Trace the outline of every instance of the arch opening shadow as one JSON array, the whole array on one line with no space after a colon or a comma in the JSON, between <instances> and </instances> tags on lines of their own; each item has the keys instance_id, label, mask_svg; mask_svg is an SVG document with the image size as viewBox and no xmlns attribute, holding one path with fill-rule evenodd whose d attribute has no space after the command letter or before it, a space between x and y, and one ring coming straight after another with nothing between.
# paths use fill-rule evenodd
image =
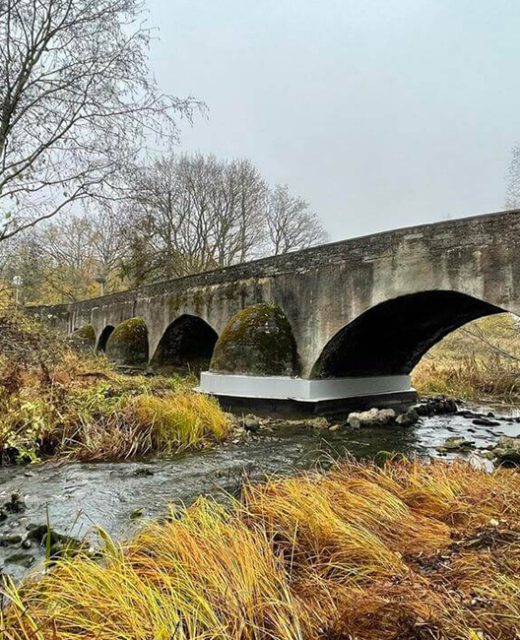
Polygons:
<instances>
[{"instance_id":1,"label":"arch opening shadow","mask_svg":"<svg viewBox=\"0 0 520 640\"><path fill-rule=\"evenodd\" d=\"M189 371L198 373L202 370L208 368L218 336L212 327L200 317L184 314L171 323L164 333L150 363L153 368L167 368L183 372Z\"/></svg>"},{"instance_id":2,"label":"arch opening shadow","mask_svg":"<svg viewBox=\"0 0 520 640\"><path fill-rule=\"evenodd\" d=\"M462 293L450 291L435 290L402 296L381 303L369 309L339 331L326 345L312 370L311 377L317 378L396 375L409 374L425 353L435 344L452 331L473 320L485 316L505 312L502 308Z\"/></svg>"},{"instance_id":3,"label":"arch opening shadow","mask_svg":"<svg viewBox=\"0 0 520 640\"><path fill-rule=\"evenodd\" d=\"M107 325L103 330L100 335L97 346L96 351L101 352L105 352L108 340L115 328L113 325Z\"/></svg>"}]
</instances>

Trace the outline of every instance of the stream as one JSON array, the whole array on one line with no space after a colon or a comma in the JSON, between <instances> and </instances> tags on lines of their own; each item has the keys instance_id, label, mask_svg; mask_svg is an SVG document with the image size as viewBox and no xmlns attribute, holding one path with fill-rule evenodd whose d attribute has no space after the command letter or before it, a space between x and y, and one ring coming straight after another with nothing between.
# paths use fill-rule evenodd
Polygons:
<instances>
[{"instance_id":1,"label":"stream","mask_svg":"<svg viewBox=\"0 0 520 640\"><path fill-rule=\"evenodd\" d=\"M273 433L262 431L242 442L231 442L200 452L182 454L171 458L117 463L64 463L48 462L27 467L0 467L0 503L7 503L13 494L19 494L27 507L18 513L10 513L0 525L0 562L5 572L18 579L41 563L45 549L37 542L23 541L29 528L45 524L48 516L52 530L94 543L97 538L96 525L100 526L117 540L127 538L147 519L166 514L169 504L189 504L201 495L210 495L221 499L238 494L245 478L255 481L270 475L287 475L349 455L359 458L371 458L381 451L397 451L407 455L452 457L463 454L489 466L490 462L478 457L478 452L494 444L501 435L520 436L520 423L515 420L520 414L503 409L492 409L500 422L495 426L474 425L472 418L457 414L422 417L415 426L406 428L394 426L331 431L292 426L281 427ZM475 448L466 454L458 452L439 453L436 449L452 436L460 436L474 442ZM492 410L488 407L478 407L478 411L486 413Z\"/></svg>"}]
</instances>

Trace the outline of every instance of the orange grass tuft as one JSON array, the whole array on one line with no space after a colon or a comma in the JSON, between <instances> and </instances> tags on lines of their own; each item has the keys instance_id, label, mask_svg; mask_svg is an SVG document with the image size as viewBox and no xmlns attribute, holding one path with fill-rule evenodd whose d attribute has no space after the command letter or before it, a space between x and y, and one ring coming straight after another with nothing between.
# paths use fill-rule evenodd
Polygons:
<instances>
[{"instance_id":1,"label":"orange grass tuft","mask_svg":"<svg viewBox=\"0 0 520 640\"><path fill-rule=\"evenodd\" d=\"M200 499L190 508L173 513L164 522L147 524L139 534L121 549L109 541L102 563L85 557L60 560L54 569L40 579L31 579L18 589L10 583L3 588L7 602L1 620L4 640L94 640L166 639L300 640L342 639L363 640L507 640L520 638L520 475L507 469L487 474L464 463L398 461L379 468L372 464L342 463L326 474L313 473L245 487L243 501L224 507L212 500Z\"/></svg>"}]
</instances>

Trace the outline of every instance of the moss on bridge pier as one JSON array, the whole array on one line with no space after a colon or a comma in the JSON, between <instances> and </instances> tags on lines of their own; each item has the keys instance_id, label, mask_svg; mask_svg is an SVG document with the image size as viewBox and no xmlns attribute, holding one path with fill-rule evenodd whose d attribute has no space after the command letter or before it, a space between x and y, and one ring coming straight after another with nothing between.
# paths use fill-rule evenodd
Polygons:
<instances>
[{"instance_id":1,"label":"moss on bridge pier","mask_svg":"<svg viewBox=\"0 0 520 640\"><path fill-rule=\"evenodd\" d=\"M148 361L148 333L146 325L143 319L135 317L125 321L119 324L110 335L106 347L106 353L108 358L119 364L126 365L145 365Z\"/></svg>"},{"instance_id":2,"label":"moss on bridge pier","mask_svg":"<svg viewBox=\"0 0 520 640\"><path fill-rule=\"evenodd\" d=\"M92 325L88 324L74 331L70 339L73 348L79 351L87 351L95 348L96 338L94 327Z\"/></svg>"},{"instance_id":3,"label":"moss on bridge pier","mask_svg":"<svg viewBox=\"0 0 520 640\"><path fill-rule=\"evenodd\" d=\"M262 303L245 308L234 315L224 329L216 345L210 367L212 371L228 373L256 375L295 375L299 372L297 349L291 326L281 309L276 305Z\"/></svg>"}]
</instances>

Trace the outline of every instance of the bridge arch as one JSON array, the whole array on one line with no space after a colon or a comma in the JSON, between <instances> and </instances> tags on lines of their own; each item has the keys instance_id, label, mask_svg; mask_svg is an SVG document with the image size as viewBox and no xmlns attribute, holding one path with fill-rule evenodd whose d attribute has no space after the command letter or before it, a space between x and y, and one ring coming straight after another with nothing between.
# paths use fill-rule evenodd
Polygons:
<instances>
[{"instance_id":1,"label":"bridge arch","mask_svg":"<svg viewBox=\"0 0 520 640\"><path fill-rule=\"evenodd\" d=\"M115 329L115 325L108 325L103 328L100 334L97 344L96 351L101 352L105 352L107 343L110 336Z\"/></svg>"},{"instance_id":2,"label":"bridge arch","mask_svg":"<svg viewBox=\"0 0 520 640\"><path fill-rule=\"evenodd\" d=\"M452 331L471 321L481 317L503 312L507 310L490 303L460 292L444 290L431 290L400 296L380 303L370 308L341 329L329 340L312 368L310 378L323 378L380 376L409 374L425 353L435 344Z\"/></svg>"},{"instance_id":3,"label":"bridge arch","mask_svg":"<svg viewBox=\"0 0 520 640\"><path fill-rule=\"evenodd\" d=\"M199 371L209 365L218 336L215 330L204 320L198 316L187 314L183 314L170 323L164 332L152 357L150 363L154 367L162 367L169 366L181 369Z\"/></svg>"}]
</instances>

